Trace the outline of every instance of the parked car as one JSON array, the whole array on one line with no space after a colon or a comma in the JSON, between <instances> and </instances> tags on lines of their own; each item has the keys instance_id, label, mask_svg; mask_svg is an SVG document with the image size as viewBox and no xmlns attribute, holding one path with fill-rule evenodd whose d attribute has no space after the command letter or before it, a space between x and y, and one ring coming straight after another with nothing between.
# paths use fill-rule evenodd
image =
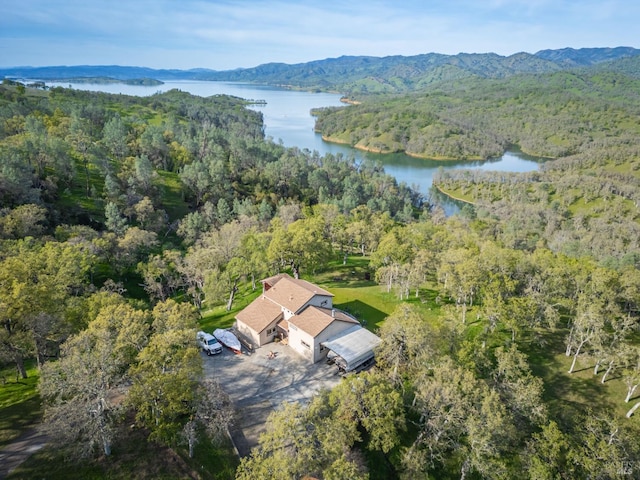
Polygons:
<instances>
[{"instance_id":1,"label":"parked car","mask_svg":"<svg viewBox=\"0 0 640 480\"><path fill-rule=\"evenodd\" d=\"M222 352L222 346L214 336L200 330L197 334L197 338L198 344L207 355L212 356L210 355L218 354Z\"/></svg>"}]
</instances>

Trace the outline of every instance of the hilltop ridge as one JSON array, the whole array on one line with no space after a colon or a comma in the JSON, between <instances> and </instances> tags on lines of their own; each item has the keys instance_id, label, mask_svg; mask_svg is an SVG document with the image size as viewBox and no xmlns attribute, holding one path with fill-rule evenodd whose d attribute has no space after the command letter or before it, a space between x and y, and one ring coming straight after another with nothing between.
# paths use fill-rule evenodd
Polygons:
<instances>
[{"instance_id":1,"label":"hilltop ridge","mask_svg":"<svg viewBox=\"0 0 640 480\"><path fill-rule=\"evenodd\" d=\"M632 47L617 47L613 48L594 48L543 50L536 53L519 52L508 56L502 56L495 53L461 53L454 55L431 53L409 56L396 55L383 57L361 56L344 56L296 64L266 63L254 67L220 71L201 68L187 70L169 69L154 69L145 67L112 65L106 66L90 66L0 67L0 75L7 78L24 78L44 80L63 80L86 77L107 77L123 81L142 78L152 78L160 80L193 80L234 81L284 86L291 88L341 92L346 94L395 93L422 89L434 84L471 77L494 78L504 78L518 74L543 73L579 68L593 68L607 61L609 69L616 70L615 62L620 62L620 69L628 68L628 59L640 56L640 50Z\"/></svg>"}]
</instances>

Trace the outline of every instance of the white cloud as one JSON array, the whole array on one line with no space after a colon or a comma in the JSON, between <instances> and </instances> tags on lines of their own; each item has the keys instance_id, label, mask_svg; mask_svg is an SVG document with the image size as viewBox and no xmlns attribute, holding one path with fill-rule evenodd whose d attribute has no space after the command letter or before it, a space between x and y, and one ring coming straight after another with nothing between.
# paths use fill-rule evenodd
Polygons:
<instances>
[{"instance_id":1,"label":"white cloud","mask_svg":"<svg viewBox=\"0 0 640 480\"><path fill-rule=\"evenodd\" d=\"M6 65L28 64L41 65L56 63L113 63L182 68L203 67L222 69L251 66L269 62L295 63L343 55L409 55L431 52L447 53L492 51L505 55L521 51L534 52L543 48L595 46L637 45L634 27L640 13L638 4L626 5L624 0L552 0L490 0L484 3L473 0L410 0L399 2L392 0L315 1L269 0L131 0L126 2L101 0L23 0L23 2L0 2L0 62Z\"/></svg>"}]
</instances>

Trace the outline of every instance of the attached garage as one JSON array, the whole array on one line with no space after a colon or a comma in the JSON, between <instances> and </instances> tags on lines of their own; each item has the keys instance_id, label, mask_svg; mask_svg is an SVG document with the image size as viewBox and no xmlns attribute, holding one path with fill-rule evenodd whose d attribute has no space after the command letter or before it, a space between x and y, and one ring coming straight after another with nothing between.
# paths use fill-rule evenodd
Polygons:
<instances>
[{"instance_id":1,"label":"attached garage","mask_svg":"<svg viewBox=\"0 0 640 480\"><path fill-rule=\"evenodd\" d=\"M324 359L328 352L321 344L326 341L335 337L354 326L360 326L358 321L346 313L336 309L321 308L311 305L298 314L289 319L289 346L303 356L315 363Z\"/></svg>"},{"instance_id":2,"label":"attached garage","mask_svg":"<svg viewBox=\"0 0 640 480\"><path fill-rule=\"evenodd\" d=\"M380 344L381 340L377 335L358 325L357 325L320 344L329 350L327 358L335 363L341 371L349 372L357 369L372 362L374 358L374 349Z\"/></svg>"}]
</instances>

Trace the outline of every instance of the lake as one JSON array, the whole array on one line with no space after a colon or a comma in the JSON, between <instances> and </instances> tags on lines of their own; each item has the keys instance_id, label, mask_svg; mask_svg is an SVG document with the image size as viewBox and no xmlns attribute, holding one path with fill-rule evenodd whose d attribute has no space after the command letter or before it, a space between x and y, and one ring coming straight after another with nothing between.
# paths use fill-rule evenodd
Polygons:
<instances>
[{"instance_id":1,"label":"lake","mask_svg":"<svg viewBox=\"0 0 640 480\"><path fill-rule=\"evenodd\" d=\"M338 94L296 91L273 87L241 83L198 81L166 81L162 86L138 86L122 84L90 84L58 83L46 82L50 86L72 87L77 89L142 96L146 96L173 89L177 89L201 96L225 94L252 100L264 100L267 104L259 104L249 107L263 113L266 135L277 142L281 142L286 146L317 151L322 155L329 153L378 160L383 164L386 172L393 176L400 182L404 182L428 196L432 183L433 176L439 168L450 169L475 169L520 172L538 170L539 160L516 151L508 151L501 157L484 161L442 161L419 159L402 154L374 154L360 151L344 145L333 144L323 141L320 134L314 132L314 119L309 112L313 108L343 105ZM451 201L443 205L448 214L454 213L458 208L456 202Z\"/></svg>"}]
</instances>

